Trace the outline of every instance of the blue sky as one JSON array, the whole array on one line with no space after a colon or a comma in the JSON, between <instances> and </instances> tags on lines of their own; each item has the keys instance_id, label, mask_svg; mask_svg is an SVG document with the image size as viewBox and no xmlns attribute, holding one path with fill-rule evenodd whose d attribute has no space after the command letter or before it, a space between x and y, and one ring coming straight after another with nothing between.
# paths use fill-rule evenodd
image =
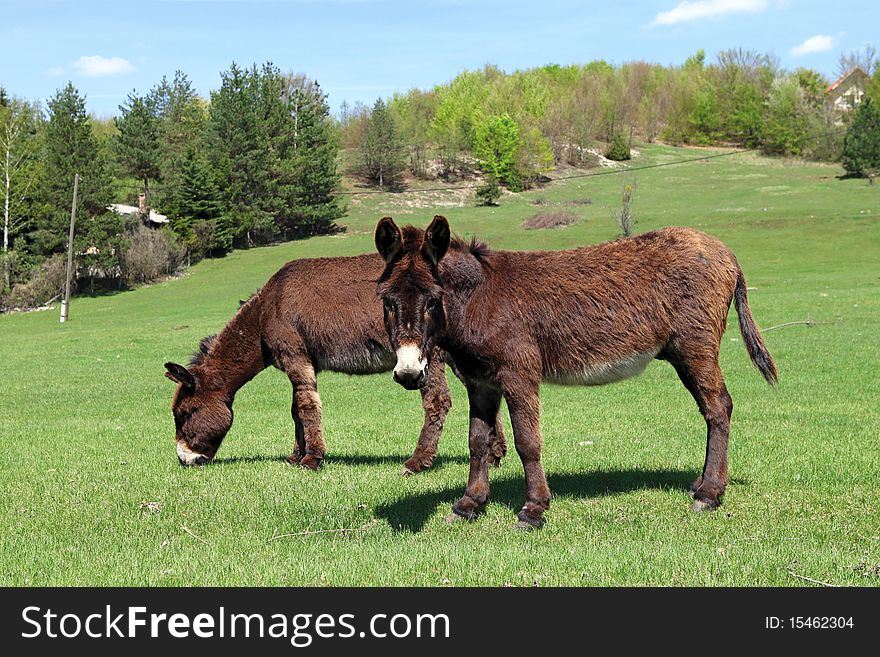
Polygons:
<instances>
[{"instance_id":1,"label":"blue sky","mask_svg":"<svg viewBox=\"0 0 880 657\"><path fill-rule=\"evenodd\" d=\"M638 59L676 65L701 47L711 56L725 47L743 47L777 54L785 68L809 66L832 77L839 54L880 39L880 1L752 0L655 0L640 2L597 2L566 0L499 1L295 0L115 0L0 0L0 84L15 96L45 100L70 79L86 95L89 111L101 116L114 114L130 90L146 91L163 76L182 68L204 96L219 85L219 73L233 61L243 64L271 60L284 70L302 72L321 83L335 112L343 100L368 102L412 87L427 88L450 79L460 71L493 63L508 71L551 63L584 63L598 58L617 63Z\"/></svg>"}]
</instances>

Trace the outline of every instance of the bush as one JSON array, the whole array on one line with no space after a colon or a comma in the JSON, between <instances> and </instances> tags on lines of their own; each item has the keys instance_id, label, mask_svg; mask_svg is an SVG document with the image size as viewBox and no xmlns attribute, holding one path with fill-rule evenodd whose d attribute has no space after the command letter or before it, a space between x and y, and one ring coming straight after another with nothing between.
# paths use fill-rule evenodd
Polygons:
<instances>
[{"instance_id":1,"label":"bush","mask_svg":"<svg viewBox=\"0 0 880 657\"><path fill-rule=\"evenodd\" d=\"M579 222L579 217L571 213L559 212L545 212L536 214L531 217L522 223L522 227L528 230L558 228L562 228Z\"/></svg>"},{"instance_id":2,"label":"bush","mask_svg":"<svg viewBox=\"0 0 880 657\"><path fill-rule=\"evenodd\" d=\"M2 301L2 306L6 308L30 308L45 305L61 295L64 289L66 278L66 257L62 254L57 254L39 265L32 270L29 280L14 286L9 294Z\"/></svg>"},{"instance_id":3,"label":"bush","mask_svg":"<svg viewBox=\"0 0 880 657\"><path fill-rule=\"evenodd\" d=\"M139 223L128 231L127 242L120 259L123 277L128 284L146 283L152 281L162 276L174 273L182 263L184 250L179 247L170 231L150 229Z\"/></svg>"},{"instance_id":4,"label":"bush","mask_svg":"<svg viewBox=\"0 0 880 657\"><path fill-rule=\"evenodd\" d=\"M217 227L215 221L211 220L198 220L193 222L191 229L193 236L190 251L192 259L199 260L212 254L217 248Z\"/></svg>"},{"instance_id":5,"label":"bush","mask_svg":"<svg viewBox=\"0 0 880 657\"><path fill-rule=\"evenodd\" d=\"M848 128L844 139L843 158L842 162L845 169L849 174L865 176L873 183L873 179L880 173L880 108L870 98L866 98L854 113L854 117Z\"/></svg>"},{"instance_id":6,"label":"bush","mask_svg":"<svg viewBox=\"0 0 880 657\"><path fill-rule=\"evenodd\" d=\"M622 204L622 209L617 215L617 222L620 236L627 237L631 235L636 223L632 207L632 203L636 188L636 184L634 180L632 183L625 183L623 187Z\"/></svg>"},{"instance_id":7,"label":"bush","mask_svg":"<svg viewBox=\"0 0 880 657\"><path fill-rule=\"evenodd\" d=\"M501 189L497 181L494 177L490 176L485 179L484 184L477 188L475 193L477 200L479 206L493 206L497 205L497 201L501 195Z\"/></svg>"},{"instance_id":8,"label":"bush","mask_svg":"<svg viewBox=\"0 0 880 657\"><path fill-rule=\"evenodd\" d=\"M614 161L622 161L631 159L631 154L629 144L621 133L617 133L613 137L610 145L605 154L605 157Z\"/></svg>"}]
</instances>

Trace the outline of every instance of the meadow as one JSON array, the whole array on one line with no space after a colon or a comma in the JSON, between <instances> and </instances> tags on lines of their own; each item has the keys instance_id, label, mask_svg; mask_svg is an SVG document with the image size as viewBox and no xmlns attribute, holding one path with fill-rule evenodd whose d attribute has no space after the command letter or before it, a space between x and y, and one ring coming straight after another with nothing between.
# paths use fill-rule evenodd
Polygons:
<instances>
[{"instance_id":1,"label":"meadow","mask_svg":"<svg viewBox=\"0 0 880 657\"><path fill-rule=\"evenodd\" d=\"M555 182L542 189L503 197L498 207L474 207L471 190L351 197L345 233L245 251L200 263L179 278L120 294L73 299L70 322L60 325L56 310L0 316L0 584L20 586L382 585L464 586L649 585L879 585L880 581L880 376L880 188L858 179L840 179L840 167L742 154L688 164ZM460 235L477 235L499 249L567 248L613 239L623 182L636 180L637 233L669 225L688 225L713 234L734 249L748 280L752 312L761 327L779 327L764 334L782 377L777 389L768 388L747 357L732 311L720 359L734 403L730 454L731 484L718 512L694 515L685 489L703 467L705 423L669 364L655 361L641 378L599 388L542 386L544 463L554 498L543 530L523 534L512 529L525 492L521 466L513 448L500 469L491 471L491 502L477 522L448 525L443 521L467 480L467 398L459 382L451 381L454 402L434 469L406 479L399 475L422 423L419 396L393 383L390 374L359 378L325 372L317 378L323 401L328 457L320 473L289 467L284 460L293 443L289 385L283 373L269 369L240 391L235 402L235 422L213 465L186 469L177 465L170 403L174 386L163 375L165 361L185 362L203 336L218 331L247 297L287 260L370 252L374 225L382 215L423 226L441 212ZM642 147L633 168L714 153L656 145ZM524 230L520 223L538 211L571 211L580 221L561 230Z\"/></svg>"}]
</instances>

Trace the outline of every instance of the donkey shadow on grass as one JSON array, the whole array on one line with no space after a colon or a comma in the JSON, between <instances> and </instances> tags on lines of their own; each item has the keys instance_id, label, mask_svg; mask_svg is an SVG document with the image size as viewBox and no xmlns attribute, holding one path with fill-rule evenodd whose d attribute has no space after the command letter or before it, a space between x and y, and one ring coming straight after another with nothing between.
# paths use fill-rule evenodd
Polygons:
<instances>
[{"instance_id":1,"label":"donkey shadow on grass","mask_svg":"<svg viewBox=\"0 0 880 657\"><path fill-rule=\"evenodd\" d=\"M683 499L690 484L700 474L695 470L669 469L640 470L636 469L620 469L620 470L548 474L548 483L555 497L562 498L569 497L585 499L596 497L621 494L646 489L671 490L681 492ZM438 491L432 491L403 496L396 501L376 507L376 516L385 520L397 532L419 532L439 507L449 508L462 494L465 486L460 486L451 486ZM506 505L515 514L522 505L524 485L522 476L514 476L492 481L489 503ZM743 480L736 483L748 483Z\"/></svg>"}]
</instances>

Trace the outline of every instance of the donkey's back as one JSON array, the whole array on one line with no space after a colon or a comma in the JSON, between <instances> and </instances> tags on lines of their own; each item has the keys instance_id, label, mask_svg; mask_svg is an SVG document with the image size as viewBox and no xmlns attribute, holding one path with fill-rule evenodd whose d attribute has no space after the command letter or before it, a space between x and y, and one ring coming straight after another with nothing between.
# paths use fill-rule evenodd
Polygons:
<instances>
[{"instance_id":1,"label":"donkey's back","mask_svg":"<svg viewBox=\"0 0 880 657\"><path fill-rule=\"evenodd\" d=\"M715 354L726 326L727 312L742 274L733 252L717 239L691 228L675 227L592 246L553 252L493 252L491 265L494 294L504 295L502 324L526 337L535 354L540 354L542 372L547 379L559 383L592 385L605 384L640 374L653 358L665 358L681 339L698 342Z\"/></svg>"},{"instance_id":2,"label":"donkey's back","mask_svg":"<svg viewBox=\"0 0 880 657\"><path fill-rule=\"evenodd\" d=\"M349 257L300 259L287 263L271 278L260 292L263 307L261 321L268 348L272 351L286 348L291 340L301 341L300 347L307 352L316 371L327 370L353 374L369 374L391 370L396 362L382 322L382 306L375 293L375 282L382 271L384 263L375 253Z\"/></svg>"}]
</instances>

